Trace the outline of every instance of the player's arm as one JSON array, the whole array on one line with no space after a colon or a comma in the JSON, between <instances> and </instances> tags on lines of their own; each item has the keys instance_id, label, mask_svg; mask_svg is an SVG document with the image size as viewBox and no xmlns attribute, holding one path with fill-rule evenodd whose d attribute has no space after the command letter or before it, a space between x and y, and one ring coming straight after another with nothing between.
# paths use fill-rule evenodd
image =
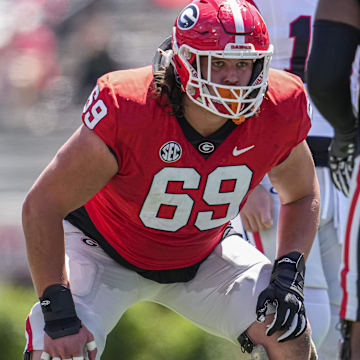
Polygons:
<instances>
[{"instance_id":1,"label":"player's arm","mask_svg":"<svg viewBox=\"0 0 360 360\"><path fill-rule=\"evenodd\" d=\"M309 93L315 105L322 115L334 128L334 137L329 149L329 164L332 181L338 189L348 196L351 176L353 171L354 159L358 151L357 126L357 120L353 110L350 81L355 54L359 44L360 28L360 5L358 0L346 0L342 1L332 0L319 0L313 30L312 46L307 66L307 80ZM334 56L334 43L338 44L336 48L336 53L342 56Z\"/></svg>"},{"instance_id":2,"label":"player's arm","mask_svg":"<svg viewBox=\"0 0 360 360\"><path fill-rule=\"evenodd\" d=\"M259 296L256 309L258 321L264 322L268 304L272 303L276 309L273 321L267 328L266 334L270 336L280 330L286 331L278 337L278 341L285 341L298 337L305 331L307 324L304 306L304 295L303 291L305 271L305 259L309 253L316 234L319 218L320 203L319 188L314 165L310 151L305 140L295 147L284 161L269 172L269 178L275 188L278 192L281 204L278 223L277 246L277 257L275 261L269 285Z\"/></svg>"},{"instance_id":3,"label":"player's arm","mask_svg":"<svg viewBox=\"0 0 360 360\"><path fill-rule=\"evenodd\" d=\"M340 1L336 0L319 0L315 16L315 19L324 19L348 24L360 29L360 8L358 0L344 0Z\"/></svg>"},{"instance_id":4,"label":"player's arm","mask_svg":"<svg viewBox=\"0 0 360 360\"><path fill-rule=\"evenodd\" d=\"M303 141L293 149L288 157L280 164L272 169L269 173L269 178L274 187L278 192L281 203L278 226L277 258L294 250L304 254L305 258L307 258L316 234L319 219L320 203L319 187L312 157L306 141Z\"/></svg>"},{"instance_id":5,"label":"player's arm","mask_svg":"<svg viewBox=\"0 0 360 360\"><path fill-rule=\"evenodd\" d=\"M68 213L80 207L102 188L118 171L118 163L104 142L94 133L82 125L58 152L52 161L39 177L29 192L23 206L23 225L26 241L28 259L32 277L38 296L42 295L45 289L51 284L62 284L68 287L68 280L65 268L65 262L64 235L62 221Z\"/></svg>"}]
</instances>

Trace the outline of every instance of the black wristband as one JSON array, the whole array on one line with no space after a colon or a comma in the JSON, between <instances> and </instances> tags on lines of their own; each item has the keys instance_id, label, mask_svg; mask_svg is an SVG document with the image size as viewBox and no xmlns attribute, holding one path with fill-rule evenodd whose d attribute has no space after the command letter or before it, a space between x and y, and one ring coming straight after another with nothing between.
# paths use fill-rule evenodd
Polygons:
<instances>
[{"instance_id":1,"label":"black wristband","mask_svg":"<svg viewBox=\"0 0 360 360\"><path fill-rule=\"evenodd\" d=\"M297 251L293 251L279 258L275 261L271 277L271 281L275 282L279 287L284 289L288 289L292 291L298 295L303 301L304 297L304 292L303 294L305 271L305 260L303 254Z\"/></svg>"},{"instance_id":2,"label":"black wristband","mask_svg":"<svg viewBox=\"0 0 360 360\"><path fill-rule=\"evenodd\" d=\"M77 316L73 300L70 289L60 284L55 284L46 288L43 294L40 298L40 302L45 322L44 331L53 339L78 333L81 327L81 321Z\"/></svg>"}]
</instances>

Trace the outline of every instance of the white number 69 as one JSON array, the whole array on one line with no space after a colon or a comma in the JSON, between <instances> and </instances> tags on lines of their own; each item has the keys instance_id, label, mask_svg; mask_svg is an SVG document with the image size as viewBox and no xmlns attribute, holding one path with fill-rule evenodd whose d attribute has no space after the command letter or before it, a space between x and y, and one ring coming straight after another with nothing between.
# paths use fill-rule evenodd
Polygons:
<instances>
[{"instance_id":1,"label":"white number 69","mask_svg":"<svg viewBox=\"0 0 360 360\"><path fill-rule=\"evenodd\" d=\"M90 129L94 129L97 124L107 115L108 111L106 106L104 102L100 99L98 100L97 99L99 95L99 85L97 85L91 93L84 107L83 113L84 112L85 113L84 117L84 121L88 128ZM88 110L92 104L95 100L97 100L97 102L93 105L89 111Z\"/></svg>"}]
</instances>

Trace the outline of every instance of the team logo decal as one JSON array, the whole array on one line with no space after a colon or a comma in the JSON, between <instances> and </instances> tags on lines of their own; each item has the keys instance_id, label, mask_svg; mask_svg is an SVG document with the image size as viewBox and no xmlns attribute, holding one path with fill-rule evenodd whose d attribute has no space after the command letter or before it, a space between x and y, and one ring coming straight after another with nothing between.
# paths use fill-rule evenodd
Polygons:
<instances>
[{"instance_id":1,"label":"team logo decal","mask_svg":"<svg viewBox=\"0 0 360 360\"><path fill-rule=\"evenodd\" d=\"M192 28L197 22L199 18L199 10L197 6L198 5L192 4L183 9L178 18L177 24L180 29L187 30Z\"/></svg>"},{"instance_id":2,"label":"team logo decal","mask_svg":"<svg viewBox=\"0 0 360 360\"><path fill-rule=\"evenodd\" d=\"M206 141L207 142L203 142L198 145L198 149L201 153L205 154L209 154L213 152L215 149L215 145L213 143Z\"/></svg>"},{"instance_id":3,"label":"team logo decal","mask_svg":"<svg viewBox=\"0 0 360 360\"><path fill-rule=\"evenodd\" d=\"M166 143L160 148L159 154L161 159L165 162L170 163L179 160L182 154L182 149L180 145L176 142L174 141L170 141Z\"/></svg>"},{"instance_id":4,"label":"team logo decal","mask_svg":"<svg viewBox=\"0 0 360 360\"><path fill-rule=\"evenodd\" d=\"M85 244L89 246L96 247L98 246L98 243L95 241L89 238L82 238L82 240Z\"/></svg>"}]
</instances>

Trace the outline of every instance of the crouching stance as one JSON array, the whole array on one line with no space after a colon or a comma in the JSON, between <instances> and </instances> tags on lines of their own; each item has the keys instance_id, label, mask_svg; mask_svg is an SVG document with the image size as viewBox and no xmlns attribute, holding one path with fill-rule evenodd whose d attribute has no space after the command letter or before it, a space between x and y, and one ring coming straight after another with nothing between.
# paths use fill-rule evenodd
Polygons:
<instances>
[{"instance_id":1,"label":"crouching stance","mask_svg":"<svg viewBox=\"0 0 360 360\"><path fill-rule=\"evenodd\" d=\"M23 223L32 278L40 300L32 309L27 321L26 357L33 359L99 359L104 350L106 338L128 307L141 300L157 302L184 316L203 329L237 344L241 350L250 352L255 344L263 345L270 359L311 359L310 334L303 303L304 261L310 251L316 231L319 212L319 191L312 158L305 141L310 125L307 99L301 80L295 76L281 71L269 70L272 49L265 24L256 9L244 0L194 0L178 15L170 38L161 45L152 66L107 74L99 79L84 108L83 124L63 146L29 191L23 207ZM267 173L281 199L276 266L243 239L228 224L237 215L248 195Z\"/></svg>"}]
</instances>

